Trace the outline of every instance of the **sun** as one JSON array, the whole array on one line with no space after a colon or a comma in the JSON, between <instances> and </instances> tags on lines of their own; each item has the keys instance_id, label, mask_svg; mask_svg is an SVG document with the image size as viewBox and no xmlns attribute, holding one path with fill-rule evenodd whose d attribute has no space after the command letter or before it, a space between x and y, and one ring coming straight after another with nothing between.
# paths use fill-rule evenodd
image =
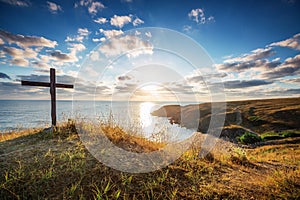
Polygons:
<instances>
[{"instance_id":1,"label":"sun","mask_svg":"<svg viewBox=\"0 0 300 200\"><path fill-rule=\"evenodd\" d=\"M150 84L152 85L147 85L142 87L141 89L146 92L148 92L152 94L155 93L156 95L159 88L160 87L154 84Z\"/></svg>"}]
</instances>

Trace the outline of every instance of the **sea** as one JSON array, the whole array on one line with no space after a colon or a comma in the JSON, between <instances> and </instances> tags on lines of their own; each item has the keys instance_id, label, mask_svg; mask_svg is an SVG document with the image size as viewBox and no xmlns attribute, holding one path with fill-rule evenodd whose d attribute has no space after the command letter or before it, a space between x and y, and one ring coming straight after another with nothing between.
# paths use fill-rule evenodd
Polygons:
<instances>
[{"instance_id":1,"label":"sea","mask_svg":"<svg viewBox=\"0 0 300 200\"><path fill-rule=\"evenodd\" d=\"M169 141L178 141L190 137L194 132L194 130L190 130L175 124L170 124L167 118L152 116L151 112L165 105L175 105L179 102L139 102L133 101L129 102L117 101L84 101L58 100L56 104L57 122L62 123L71 120L78 120L97 121L101 122L113 119L113 122L127 130L133 128L140 131L144 137L149 138L157 137L159 135ZM0 100L0 132L3 134L15 130L20 130L34 128L46 128L51 126L51 104L50 100ZM192 102L186 102L179 105L186 105Z\"/></svg>"}]
</instances>

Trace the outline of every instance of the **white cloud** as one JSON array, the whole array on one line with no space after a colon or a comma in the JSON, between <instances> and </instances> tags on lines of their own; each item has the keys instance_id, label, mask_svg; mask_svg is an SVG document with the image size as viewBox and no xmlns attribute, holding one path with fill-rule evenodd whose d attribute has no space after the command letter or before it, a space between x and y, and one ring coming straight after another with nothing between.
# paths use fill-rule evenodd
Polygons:
<instances>
[{"instance_id":1,"label":"white cloud","mask_svg":"<svg viewBox=\"0 0 300 200\"><path fill-rule=\"evenodd\" d=\"M265 48L259 48L251 51L251 53L247 54L243 54L243 55L238 57L226 59L224 62L226 63L243 62L247 62L256 60L269 57L273 55L275 53L273 49L269 47Z\"/></svg>"},{"instance_id":2,"label":"white cloud","mask_svg":"<svg viewBox=\"0 0 300 200\"><path fill-rule=\"evenodd\" d=\"M87 7L89 13L93 15L96 15L98 12L99 11L105 8L105 7L101 2L90 0L80 0L79 3L75 3L74 7L76 8L80 5L80 6Z\"/></svg>"},{"instance_id":3,"label":"white cloud","mask_svg":"<svg viewBox=\"0 0 300 200\"><path fill-rule=\"evenodd\" d=\"M92 14L97 14L98 11L103 9L104 8L106 7L100 2L95 1L97 2L92 2L90 6L88 8L89 13Z\"/></svg>"},{"instance_id":4,"label":"white cloud","mask_svg":"<svg viewBox=\"0 0 300 200\"><path fill-rule=\"evenodd\" d=\"M273 43L269 46L273 46L288 47L296 50L300 50L300 33L299 33L295 35L291 38L278 42Z\"/></svg>"},{"instance_id":5,"label":"white cloud","mask_svg":"<svg viewBox=\"0 0 300 200\"><path fill-rule=\"evenodd\" d=\"M191 19L197 23L198 24L203 24L207 21L206 20L203 9L199 8L195 9L192 9L188 15L190 18Z\"/></svg>"},{"instance_id":6,"label":"white cloud","mask_svg":"<svg viewBox=\"0 0 300 200\"><path fill-rule=\"evenodd\" d=\"M73 43L75 44L71 44L71 48L68 48L72 51L70 52L74 52L76 54L78 52L85 50L86 48L83 44L79 43L80 44L76 43Z\"/></svg>"},{"instance_id":7,"label":"white cloud","mask_svg":"<svg viewBox=\"0 0 300 200\"><path fill-rule=\"evenodd\" d=\"M29 61L25 59L21 58L16 58L18 59L13 59L9 62L13 65L14 65L26 67L29 65Z\"/></svg>"},{"instance_id":8,"label":"white cloud","mask_svg":"<svg viewBox=\"0 0 300 200\"><path fill-rule=\"evenodd\" d=\"M83 6L88 6L91 2L91 0L80 0L80 5Z\"/></svg>"},{"instance_id":9,"label":"white cloud","mask_svg":"<svg viewBox=\"0 0 300 200\"><path fill-rule=\"evenodd\" d=\"M29 7L31 4L32 3L28 0L0 0L0 1L14 6L25 7Z\"/></svg>"},{"instance_id":10,"label":"white cloud","mask_svg":"<svg viewBox=\"0 0 300 200\"><path fill-rule=\"evenodd\" d=\"M57 11L62 11L62 10L61 6L55 3L47 1L47 6L50 12L54 14L57 14L59 12Z\"/></svg>"},{"instance_id":11,"label":"white cloud","mask_svg":"<svg viewBox=\"0 0 300 200\"><path fill-rule=\"evenodd\" d=\"M183 26L183 31L188 32L190 32L192 30L192 26L186 25Z\"/></svg>"},{"instance_id":12,"label":"white cloud","mask_svg":"<svg viewBox=\"0 0 300 200\"><path fill-rule=\"evenodd\" d=\"M43 73L43 72L48 74L49 72L49 68L50 68L52 67L48 64L43 62L37 61L32 62L30 63L35 67L40 69L38 70L34 70L41 73ZM45 71L42 71L43 70Z\"/></svg>"},{"instance_id":13,"label":"white cloud","mask_svg":"<svg viewBox=\"0 0 300 200\"><path fill-rule=\"evenodd\" d=\"M132 20L131 15L127 16L119 16L115 15L110 19L110 23L113 27L114 26L121 28L126 24L130 23Z\"/></svg>"},{"instance_id":14,"label":"white cloud","mask_svg":"<svg viewBox=\"0 0 300 200\"><path fill-rule=\"evenodd\" d=\"M196 8L198 9L192 9L188 14L189 18L194 21L198 24L204 24L208 22L214 22L215 20L213 16L211 16L207 18L204 13L204 10L200 8Z\"/></svg>"},{"instance_id":15,"label":"white cloud","mask_svg":"<svg viewBox=\"0 0 300 200\"><path fill-rule=\"evenodd\" d=\"M61 63L66 62L75 62L79 60L72 54L63 53L59 50L55 50L50 52L51 58L51 59L61 62Z\"/></svg>"},{"instance_id":16,"label":"white cloud","mask_svg":"<svg viewBox=\"0 0 300 200\"><path fill-rule=\"evenodd\" d=\"M102 18L99 18L93 21L99 24L103 24L108 22L109 21L105 18L101 17Z\"/></svg>"},{"instance_id":17,"label":"white cloud","mask_svg":"<svg viewBox=\"0 0 300 200\"><path fill-rule=\"evenodd\" d=\"M76 62L79 60L77 56L77 53L82 51L86 49L86 48L83 44L79 43L71 43L69 49L68 47L69 53L64 53L59 50L47 51L50 52L50 57L44 56L41 59L47 62L48 60L52 60L57 61L52 63L55 65L60 66L64 65L64 63Z\"/></svg>"},{"instance_id":18,"label":"white cloud","mask_svg":"<svg viewBox=\"0 0 300 200\"><path fill-rule=\"evenodd\" d=\"M103 42L107 39L103 37L101 38L93 38L92 41L95 42Z\"/></svg>"},{"instance_id":19,"label":"white cloud","mask_svg":"<svg viewBox=\"0 0 300 200\"><path fill-rule=\"evenodd\" d=\"M151 32L146 32L145 35L150 38L152 37L152 36Z\"/></svg>"},{"instance_id":20,"label":"white cloud","mask_svg":"<svg viewBox=\"0 0 300 200\"><path fill-rule=\"evenodd\" d=\"M76 78L78 74L78 71L69 70L66 74L67 74L72 77Z\"/></svg>"},{"instance_id":21,"label":"white cloud","mask_svg":"<svg viewBox=\"0 0 300 200\"><path fill-rule=\"evenodd\" d=\"M78 34L74 37L67 36L67 39L66 37L65 42L80 42L82 43L85 38L86 40L91 32L86 28L78 28L77 32Z\"/></svg>"},{"instance_id":22,"label":"white cloud","mask_svg":"<svg viewBox=\"0 0 300 200\"><path fill-rule=\"evenodd\" d=\"M67 39L66 37L65 42L72 42L76 41L76 39L69 36L67 36Z\"/></svg>"},{"instance_id":23,"label":"white cloud","mask_svg":"<svg viewBox=\"0 0 300 200\"><path fill-rule=\"evenodd\" d=\"M40 55L41 62L42 61L46 63L50 60L50 57L47 55Z\"/></svg>"},{"instance_id":24,"label":"white cloud","mask_svg":"<svg viewBox=\"0 0 300 200\"><path fill-rule=\"evenodd\" d=\"M26 36L18 34L17 35L10 33L6 31L0 30L0 38L6 41L10 44L16 44L21 47L24 48L32 46L42 47L46 47L53 48L57 45L57 42L56 41L52 41L43 37L31 36Z\"/></svg>"},{"instance_id":25,"label":"white cloud","mask_svg":"<svg viewBox=\"0 0 300 200\"><path fill-rule=\"evenodd\" d=\"M136 18L133 22L133 26L137 26L144 23L144 21L137 17Z\"/></svg>"},{"instance_id":26,"label":"white cloud","mask_svg":"<svg viewBox=\"0 0 300 200\"><path fill-rule=\"evenodd\" d=\"M105 37L107 38L111 38L116 36L121 35L124 33L122 30L106 30L100 29L99 31L104 34Z\"/></svg>"},{"instance_id":27,"label":"white cloud","mask_svg":"<svg viewBox=\"0 0 300 200\"><path fill-rule=\"evenodd\" d=\"M261 74L260 75L261 78L274 79L281 78L287 76L296 76L300 74L300 53L292 58L288 58L275 69L270 71L267 71Z\"/></svg>"},{"instance_id":28,"label":"white cloud","mask_svg":"<svg viewBox=\"0 0 300 200\"><path fill-rule=\"evenodd\" d=\"M81 36L88 36L90 33L87 28L79 28L78 30L78 34Z\"/></svg>"},{"instance_id":29,"label":"white cloud","mask_svg":"<svg viewBox=\"0 0 300 200\"><path fill-rule=\"evenodd\" d=\"M275 52L271 47L268 47L264 48L259 48L254 50L250 53L241 55L242 56L234 57L230 57L223 61L225 62L221 64L216 64L216 67L220 70L226 71L229 72L240 72L255 68L258 70L264 71L266 70L273 69L280 65L281 64L277 59L272 61L267 60L267 59L275 54Z\"/></svg>"},{"instance_id":30,"label":"white cloud","mask_svg":"<svg viewBox=\"0 0 300 200\"><path fill-rule=\"evenodd\" d=\"M29 62L28 59L37 59L38 53L34 50L30 48L26 48L25 50L13 47L8 47L6 45L0 53L4 55L4 57L6 53L8 55L11 57L7 57L9 62L14 65L23 66L23 67L28 66Z\"/></svg>"},{"instance_id":31,"label":"white cloud","mask_svg":"<svg viewBox=\"0 0 300 200\"><path fill-rule=\"evenodd\" d=\"M124 53L128 53L127 56L130 57L135 57L141 54L152 54L153 52L153 47L149 42L145 41L138 37L133 35L128 35L118 38L111 38L111 40L106 44L100 47L100 51L107 56L107 57L112 56L120 55ZM137 49L137 51L131 51L134 50Z\"/></svg>"},{"instance_id":32,"label":"white cloud","mask_svg":"<svg viewBox=\"0 0 300 200\"><path fill-rule=\"evenodd\" d=\"M135 36L136 34L137 36L141 34L141 32L136 30L135 32Z\"/></svg>"}]
</instances>

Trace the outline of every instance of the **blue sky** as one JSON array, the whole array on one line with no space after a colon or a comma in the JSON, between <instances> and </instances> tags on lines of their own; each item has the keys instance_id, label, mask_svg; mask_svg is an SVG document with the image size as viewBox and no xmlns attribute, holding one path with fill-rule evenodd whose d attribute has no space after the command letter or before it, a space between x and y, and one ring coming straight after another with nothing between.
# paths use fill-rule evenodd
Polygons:
<instances>
[{"instance_id":1,"label":"blue sky","mask_svg":"<svg viewBox=\"0 0 300 200\"><path fill-rule=\"evenodd\" d=\"M21 87L19 80L25 80L48 81L49 68L53 67L57 69L58 81L66 83L73 83L76 79L79 70L82 64L91 51L111 37L135 28L156 27L168 28L182 33L191 38L201 45L211 57L215 64L216 71L220 76L225 87L226 99L232 100L300 96L300 28L299 24L300 14L300 1L294 0L280 0L260 1L256 0L234 1L201 0L177 1L116 0L41 1L27 0L0 0L0 99L49 99L49 93L47 88ZM107 81L102 81L99 87L99 93L103 92L107 95L98 99L106 99L114 92L131 92L127 86L134 87L133 83L113 83L120 81L125 69ZM168 88L185 94L187 86L195 87L198 74L186 69L185 85ZM72 99L72 91L64 90L58 90L58 99ZM144 91L153 94L160 91L159 87L149 87ZM86 100L90 98L91 90L81 91ZM201 93L200 101L210 99ZM196 90L206 90L199 86Z\"/></svg>"}]
</instances>

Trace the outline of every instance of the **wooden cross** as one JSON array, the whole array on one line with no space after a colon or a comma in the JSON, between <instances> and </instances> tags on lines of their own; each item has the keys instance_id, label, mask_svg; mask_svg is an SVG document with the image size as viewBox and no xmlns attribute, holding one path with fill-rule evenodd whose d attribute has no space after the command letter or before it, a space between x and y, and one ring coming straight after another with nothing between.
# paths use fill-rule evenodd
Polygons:
<instances>
[{"instance_id":1,"label":"wooden cross","mask_svg":"<svg viewBox=\"0 0 300 200\"><path fill-rule=\"evenodd\" d=\"M55 70L54 68L50 68L50 83L44 82L23 81L21 81L21 83L22 85L33 86L50 87L51 101L51 111L52 125L55 126L56 126L56 88L72 88L75 86L68 84L64 84L56 83L55 76Z\"/></svg>"}]
</instances>

